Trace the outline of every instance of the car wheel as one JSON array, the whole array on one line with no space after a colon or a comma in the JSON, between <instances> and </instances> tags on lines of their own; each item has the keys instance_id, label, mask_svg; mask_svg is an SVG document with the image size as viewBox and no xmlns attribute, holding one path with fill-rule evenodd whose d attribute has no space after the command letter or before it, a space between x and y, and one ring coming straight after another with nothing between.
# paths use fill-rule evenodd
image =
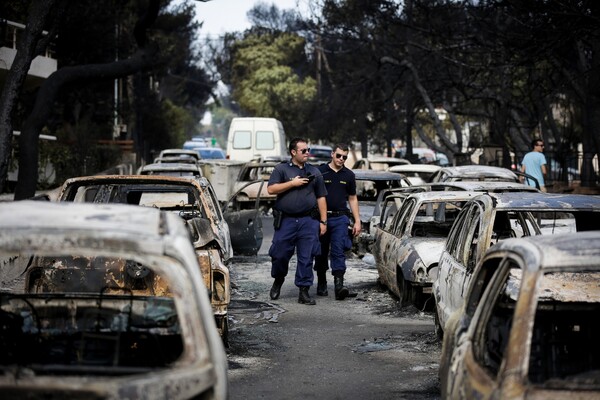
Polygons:
<instances>
[{"instance_id":1,"label":"car wheel","mask_svg":"<svg viewBox=\"0 0 600 400\"><path fill-rule=\"evenodd\" d=\"M227 315L216 317L217 327L220 332L220 334L224 347L227 348L229 347L228 336L228 319Z\"/></svg>"},{"instance_id":2,"label":"car wheel","mask_svg":"<svg viewBox=\"0 0 600 400\"><path fill-rule=\"evenodd\" d=\"M403 275L401 269L399 269L398 274L398 282L400 305L402 307L409 305L412 298L412 290L413 292L412 286L409 282L405 280Z\"/></svg>"},{"instance_id":3,"label":"car wheel","mask_svg":"<svg viewBox=\"0 0 600 400\"><path fill-rule=\"evenodd\" d=\"M412 286L412 290L410 292L410 302L413 304L420 310L423 308L424 303L423 298L424 298L423 293L423 288L419 286Z\"/></svg>"},{"instance_id":4,"label":"car wheel","mask_svg":"<svg viewBox=\"0 0 600 400\"><path fill-rule=\"evenodd\" d=\"M441 341L443 340L443 336L444 334L443 329L440 322L438 313L437 308L438 307L434 306L434 330L437 338Z\"/></svg>"}]
</instances>

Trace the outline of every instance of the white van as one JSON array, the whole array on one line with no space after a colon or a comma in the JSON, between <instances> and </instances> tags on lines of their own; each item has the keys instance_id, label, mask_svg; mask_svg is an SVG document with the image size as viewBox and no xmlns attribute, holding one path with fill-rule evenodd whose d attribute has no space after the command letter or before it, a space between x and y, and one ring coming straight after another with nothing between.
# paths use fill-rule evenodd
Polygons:
<instances>
[{"instance_id":1,"label":"white van","mask_svg":"<svg viewBox=\"0 0 600 400\"><path fill-rule=\"evenodd\" d=\"M278 120L273 118L252 118L233 118L229 129L226 155L227 159L242 161L247 161L259 159L263 160L271 158L283 158L288 154L286 137L282 123Z\"/></svg>"}]
</instances>

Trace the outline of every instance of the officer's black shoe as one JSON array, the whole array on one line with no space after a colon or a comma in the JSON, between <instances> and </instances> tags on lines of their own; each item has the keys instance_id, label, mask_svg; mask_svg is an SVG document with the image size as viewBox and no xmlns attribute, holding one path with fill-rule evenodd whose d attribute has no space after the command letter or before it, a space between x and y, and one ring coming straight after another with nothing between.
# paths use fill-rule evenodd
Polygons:
<instances>
[{"instance_id":1,"label":"officer's black shoe","mask_svg":"<svg viewBox=\"0 0 600 400\"><path fill-rule=\"evenodd\" d=\"M274 282L270 291L270 297L273 301L274 300L278 299L280 295L280 291L282 286L284 282L284 278L275 278Z\"/></svg>"},{"instance_id":2,"label":"officer's black shoe","mask_svg":"<svg viewBox=\"0 0 600 400\"><path fill-rule=\"evenodd\" d=\"M327 283L326 278L323 276L318 276L317 291L317 295L320 296L328 296Z\"/></svg>"},{"instance_id":3,"label":"officer's black shoe","mask_svg":"<svg viewBox=\"0 0 600 400\"><path fill-rule=\"evenodd\" d=\"M316 301L310 297L309 292L308 294L309 287L300 287L299 294L298 303L310 305L315 305Z\"/></svg>"},{"instance_id":4,"label":"officer's black shoe","mask_svg":"<svg viewBox=\"0 0 600 400\"><path fill-rule=\"evenodd\" d=\"M335 299L338 300L343 300L348 296L349 292L349 291L344 285L342 276L335 276L334 279Z\"/></svg>"}]
</instances>

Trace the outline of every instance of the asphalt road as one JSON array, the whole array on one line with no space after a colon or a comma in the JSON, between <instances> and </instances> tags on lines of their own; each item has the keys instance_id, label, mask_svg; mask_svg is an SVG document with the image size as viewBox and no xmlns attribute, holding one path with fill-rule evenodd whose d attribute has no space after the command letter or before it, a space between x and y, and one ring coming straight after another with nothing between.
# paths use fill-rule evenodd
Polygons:
<instances>
[{"instance_id":1,"label":"asphalt road","mask_svg":"<svg viewBox=\"0 0 600 400\"><path fill-rule=\"evenodd\" d=\"M291 264L288 278L277 301L271 301L268 294L272 281L270 274L270 261L266 253L271 242L270 219L265 219L265 241L257 257L236 258L230 266L233 290L230 308L230 346L228 350L230 399L439 399L438 366L441 345L435 339L432 314L410 307L399 310L396 298L377 285L377 269L357 258L349 261L346 282L358 296L337 302L333 295L333 278L328 278L330 296L316 298L314 286L309 293L317 299L315 307L297 303L298 290L293 283L295 259Z\"/></svg>"}]
</instances>

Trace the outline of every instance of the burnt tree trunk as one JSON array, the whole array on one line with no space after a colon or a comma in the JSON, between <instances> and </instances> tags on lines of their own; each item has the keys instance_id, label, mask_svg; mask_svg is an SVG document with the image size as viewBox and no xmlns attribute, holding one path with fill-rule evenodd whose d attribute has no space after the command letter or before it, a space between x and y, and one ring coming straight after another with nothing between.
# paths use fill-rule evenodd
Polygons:
<instances>
[{"instance_id":1,"label":"burnt tree trunk","mask_svg":"<svg viewBox=\"0 0 600 400\"><path fill-rule=\"evenodd\" d=\"M105 64L93 64L61 68L50 76L42 85L36 98L33 110L25 122L19 140L20 149L18 183L15 192L14 199L19 200L34 197L37 185L38 175L39 134L51 113L52 105L59 91L65 84L93 79L112 79L129 75L154 65L158 59L157 55L158 51L157 46L149 45L146 35L146 31L156 20L160 6L159 0L152 0L145 13L136 24L134 31L134 36L140 48L131 58Z\"/></svg>"},{"instance_id":2,"label":"burnt tree trunk","mask_svg":"<svg viewBox=\"0 0 600 400\"><path fill-rule=\"evenodd\" d=\"M156 50L145 49L140 51L129 59L106 64L96 64L61 68L50 76L43 84L38 94L32 111L24 125L19 140L20 149L18 183L14 198L18 200L29 198L35 195L38 177L38 137L52 110L48 105L53 103L60 89L67 83L79 82L93 79L111 79L126 76L153 65L154 57Z\"/></svg>"},{"instance_id":3,"label":"burnt tree trunk","mask_svg":"<svg viewBox=\"0 0 600 400\"><path fill-rule=\"evenodd\" d=\"M0 193L4 193L12 149L12 133L13 129L12 114L18 100L19 94L27 76L32 61L40 51L39 43L42 36L44 27L56 0L32 2L28 11L29 15L24 33L18 45L16 55L11 67L7 74L4 86L0 95Z\"/></svg>"}]
</instances>

